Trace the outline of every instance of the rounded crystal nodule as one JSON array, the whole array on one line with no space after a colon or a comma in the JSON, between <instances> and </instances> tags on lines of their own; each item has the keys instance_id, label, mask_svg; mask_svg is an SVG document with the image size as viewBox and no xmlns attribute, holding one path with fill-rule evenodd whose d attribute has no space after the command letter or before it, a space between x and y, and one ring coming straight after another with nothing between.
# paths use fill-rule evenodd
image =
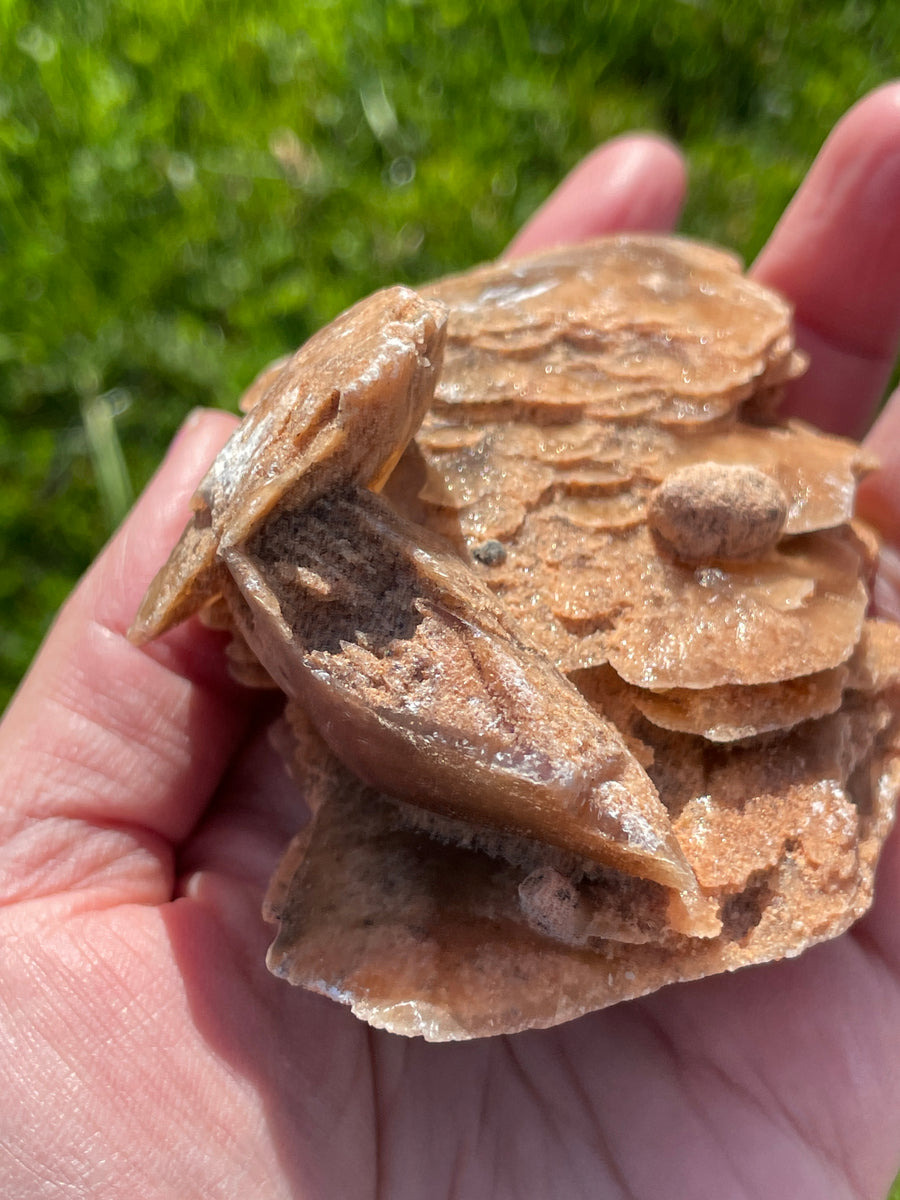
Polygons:
<instances>
[{"instance_id":1,"label":"rounded crystal nodule","mask_svg":"<svg viewBox=\"0 0 900 1200\"><path fill-rule=\"evenodd\" d=\"M679 558L691 562L705 562L716 559L747 559L761 556L774 546L780 538L788 512L788 501L779 485L768 475L754 467L703 462L689 465L672 472L651 494L648 507L648 521L652 529Z\"/></svg>"}]
</instances>

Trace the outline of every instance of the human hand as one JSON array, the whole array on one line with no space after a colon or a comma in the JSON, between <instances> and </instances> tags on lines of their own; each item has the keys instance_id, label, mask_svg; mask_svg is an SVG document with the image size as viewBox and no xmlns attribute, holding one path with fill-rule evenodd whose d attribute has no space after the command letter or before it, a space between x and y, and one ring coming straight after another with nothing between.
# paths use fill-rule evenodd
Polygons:
<instances>
[{"instance_id":1,"label":"human hand","mask_svg":"<svg viewBox=\"0 0 900 1200\"><path fill-rule=\"evenodd\" d=\"M374 1032L336 1005L271 978L263 964L269 933L259 917L261 896L280 851L302 820L302 804L266 738L271 702L227 682L219 637L193 623L140 651L123 638L146 584L179 534L194 485L235 422L223 413L191 418L137 508L67 604L0 729L0 890L0 1079L0 1195L9 1196L336 1198L509 1197L658 1197L882 1200L900 1155L900 840L886 847L874 910L850 933L797 959L676 987L552 1030L470 1043L431 1045ZM865 423L891 369L900 318L900 85L869 96L838 126L753 271L796 299L800 341L814 352L812 370L791 395L792 408L828 427L854 431ZM685 179L678 153L656 138L631 137L603 146L571 175L513 244L517 253L618 228L671 228L680 209ZM900 473L889 469L865 488L861 501L900 551ZM871 436L888 465L900 465L900 396L895 396ZM900 572L889 548L878 602L900 613Z\"/></svg>"}]
</instances>

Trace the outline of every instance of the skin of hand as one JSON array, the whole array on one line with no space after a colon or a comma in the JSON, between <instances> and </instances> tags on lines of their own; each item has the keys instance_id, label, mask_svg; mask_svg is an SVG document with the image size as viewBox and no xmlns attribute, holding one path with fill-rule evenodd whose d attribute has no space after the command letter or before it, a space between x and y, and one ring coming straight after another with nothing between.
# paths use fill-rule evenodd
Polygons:
<instances>
[{"instance_id":1,"label":"skin of hand","mask_svg":"<svg viewBox=\"0 0 900 1200\"><path fill-rule=\"evenodd\" d=\"M272 701L229 683L219 636L193 622L140 651L123 638L143 591L183 527L192 490L235 423L226 413L201 412L190 417L137 507L66 604L0 728L0 1080L0 1196L17 1197L165 1198L523 1200L533 1197L729 1200L883 1200L900 1160L900 839L892 836L881 863L875 907L849 934L792 960L675 987L552 1030L471 1043L430 1045L372 1031L339 1006L271 978L263 964L270 932L260 918L260 899L281 850L303 819L302 804L265 736ZM752 271L795 299L801 344L813 352L812 370L792 392L790 407L831 429L864 429L889 375L900 327L900 84L868 95L837 126ZM654 136L628 136L601 147L574 171L516 239L514 254L622 228L670 229L681 208L686 178L678 151ZM865 486L861 503L889 539L877 597L883 611L900 613L900 395L894 396L869 437L889 468Z\"/></svg>"}]
</instances>

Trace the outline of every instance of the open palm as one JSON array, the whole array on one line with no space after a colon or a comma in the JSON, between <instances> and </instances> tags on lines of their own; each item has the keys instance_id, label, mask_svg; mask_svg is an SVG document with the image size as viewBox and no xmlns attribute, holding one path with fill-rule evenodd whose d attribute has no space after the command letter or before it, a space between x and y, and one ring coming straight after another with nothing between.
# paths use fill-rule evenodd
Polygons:
<instances>
[{"instance_id":1,"label":"open palm","mask_svg":"<svg viewBox=\"0 0 900 1200\"><path fill-rule=\"evenodd\" d=\"M218 636L192 623L143 651L123 639L144 588L184 523L188 496L234 422L223 413L204 413L190 419L135 511L65 608L0 730L0 1079L0 1196L13 1198L300 1197L312 1200L576 1197L805 1200L882 1199L900 1156L900 839L888 843L873 911L849 934L793 960L676 987L550 1031L438 1047L374 1032L337 1006L272 979L262 965L269 934L258 915L265 884L285 843L303 820L303 805L266 738L272 702L226 681ZM792 408L835 430L859 431L886 383L900 328L900 85L867 97L839 125L754 270L796 300L801 343L814 353L813 368L791 395ZM683 199L683 167L674 149L652 137L611 142L582 164L520 236L513 249L524 251L613 229L672 227ZM863 504L891 538L877 599L885 612L900 612L900 404L897 396L870 436L889 468L863 492Z\"/></svg>"}]
</instances>

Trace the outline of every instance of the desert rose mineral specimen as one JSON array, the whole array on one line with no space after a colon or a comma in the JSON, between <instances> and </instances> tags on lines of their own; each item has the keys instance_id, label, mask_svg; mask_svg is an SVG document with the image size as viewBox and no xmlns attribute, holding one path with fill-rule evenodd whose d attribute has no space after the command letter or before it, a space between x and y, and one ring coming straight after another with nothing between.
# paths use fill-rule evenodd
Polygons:
<instances>
[{"instance_id":1,"label":"desert rose mineral specimen","mask_svg":"<svg viewBox=\"0 0 900 1200\"><path fill-rule=\"evenodd\" d=\"M900 630L867 614L878 539L853 516L856 482L875 465L856 444L777 416L781 389L806 366L794 346L790 305L744 275L730 253L675 237L625 235L480 268L420 289L392 288L361 302L256 381L244 399L246 417L199 487L190 524L146 597L131 633L141 643L193 614L231 633L230 668L246 684L281 688L288 698L278 737L314 817L289 846L270 886L264 912L279 927L268 961L275 974L334 997L375 1026L439 1041L546 1027L669 984L791 955L845 930L871 903L875 866L900 787Z\"/></svg>"}]
</instances>

